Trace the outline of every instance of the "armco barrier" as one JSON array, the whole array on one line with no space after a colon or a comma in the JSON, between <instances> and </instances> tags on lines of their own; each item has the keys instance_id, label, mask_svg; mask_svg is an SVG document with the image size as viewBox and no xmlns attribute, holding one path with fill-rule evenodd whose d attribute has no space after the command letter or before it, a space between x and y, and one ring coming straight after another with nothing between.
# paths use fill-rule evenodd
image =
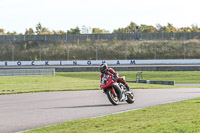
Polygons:
<instances>
[{"instance_id":1,"label":"armco barrier","mask_svg":"<svg viewBox=\"0 0 200 133\"><path fill-rule=\"evenodd\" d=\"M152 84L156 84L169 85L175 85L175 81L158 81L144 80L137 80L136 83L141 83ZM132 82L131 80L130 82ZM129 82L129 81L128 80L128 82ZM133 80L133 82L134 82L134 81Z\"/></svg>"},{"instance_id":2,"label":"armco barrier","mask_svg":"<svg viewBox=\"0 0 200 133\"><path fill-rule=\"evenodd\" d=\"M157 84L170 85L175 85L175 81L149 81L149 84Z\"/></svg>"},{"instance_id":3,"label":"armco barrier","mask_svg":"<svg viewBox=\"0 0 200 133\"><path fill-rule=\"evenodd\" d=\"M123 66L125 67L112 66L112 68L116 71L200 71L200 66ZM58 72L80 72L95 71L99 71L99 67L98 66L96 67L75 67L71 66L73 67L63 67L55 68L55 71Z\"/></svg>"},{"instance_id":4,"label":"armco barrier","mask_svg":"<svg viewBox=\"0 0 200 133\"><path fill-rule=\"evenodd\" d=\"M0 69L0 76L27 76L42 75L55 75L55 69L51 68L52 69Z\"/></svg>"}]
</instances>

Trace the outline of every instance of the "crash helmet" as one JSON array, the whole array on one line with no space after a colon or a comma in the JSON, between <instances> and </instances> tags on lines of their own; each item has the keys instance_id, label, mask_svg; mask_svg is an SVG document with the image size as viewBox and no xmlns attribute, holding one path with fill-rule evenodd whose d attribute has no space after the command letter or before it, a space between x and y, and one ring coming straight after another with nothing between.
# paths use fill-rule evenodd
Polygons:
<instances>
[{"instance_id":1,"label":"crash helmet","mask_svg":"<svg viewBox=\"0 0 200 133\"><path fill-rule=\"evenodd\" d=\"M108 69L108 65L106 63L102 63L101 65L100 63L100 72L102 73L106 73L104 72Z\"/></svg>"}]
</instances>

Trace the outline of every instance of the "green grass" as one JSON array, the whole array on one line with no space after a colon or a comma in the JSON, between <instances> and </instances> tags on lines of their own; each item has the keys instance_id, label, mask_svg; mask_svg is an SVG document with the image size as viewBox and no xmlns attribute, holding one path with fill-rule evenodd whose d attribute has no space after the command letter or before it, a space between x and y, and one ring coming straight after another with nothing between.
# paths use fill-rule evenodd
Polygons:
<instances>
[{"instance_id":1,"label":"green grass","mask_svg":"<svg viewBox=\"0 0 200 133\"><path fill-rule=\"evenodd\" d=\"M34 129L26 133L82 133L111 132L124 133L122 132L131 133L133 132L138 133L200 133L200 98L196 98L194 99L176 103L168 104L152 107L150 107L134 111L129 111L129 112L111 115L96 118L92 118L81 120L76 120L67 122L52 126L39 128L40 129Z\"/></svg>"},{"instance_id":2,"label":"green grass","mask_svg":"<svg viewBox=\"0 0 200 133\"><path fill-rule=\"evenodd\" d=\"M26 76L4 77L0 77L0 94L24 93L31 92L35 92L56 91L60 91L81 90L95 90L99 89L100 83L100 73L98 72L57 72L55 76ZM200 83L200 71L181 72L149 72L145 71L144 73L143 71L143 79L149 80L168 81L174 81L177 83ZM153 89L160 88L180 88L176 86L159 85L147 84L139 84L129 83L129 86L134 89L150 89L155 88ZM120 76L121 76L125 75L127 81L131 81L136 80L135 76L137 72L132 71L130 72L119 72Z\"/></svg>"},{"instance_id":3,"label":"green grass","mask_svg":"<svg viewBox=\"0 0 200 133\"><path fill-rule=\"evenodd\" d=\"M144 80L161 81L175 81L177 83L200 83L200 71L143 71L142 74L143 74L143 78ZM125 71L127 72L120 72L120 75L126 75L127 80L136 80L136 76L135 76L137 73L137 71L133 71L131 72Z\"/></svg>"}]
</instances>

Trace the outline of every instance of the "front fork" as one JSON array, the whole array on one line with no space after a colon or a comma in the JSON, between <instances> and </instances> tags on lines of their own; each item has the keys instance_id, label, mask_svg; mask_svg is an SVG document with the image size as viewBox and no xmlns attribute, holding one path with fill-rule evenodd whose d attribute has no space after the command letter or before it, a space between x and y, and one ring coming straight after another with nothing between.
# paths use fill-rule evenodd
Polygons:
<instances>
[{"instance_id":1,"label":"front fork","mask_svg":"<svg viewBox=\"0 0 200 133\"><path fill-rule=\"evenodd\" d=\"M117 95L113 87L111 88L104 89L104 93L106 94L106 91L110 90L112 92L113 96L115 96L116 98Z\"/></svg>"}]
</instances>

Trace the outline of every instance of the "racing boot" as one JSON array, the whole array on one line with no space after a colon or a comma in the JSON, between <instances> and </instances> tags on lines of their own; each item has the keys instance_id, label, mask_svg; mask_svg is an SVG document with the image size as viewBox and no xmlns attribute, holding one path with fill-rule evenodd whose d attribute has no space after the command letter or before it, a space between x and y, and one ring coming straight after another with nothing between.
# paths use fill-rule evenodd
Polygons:
<instances>
[{"instance_id":1,"label":"racing boot","mask_svg":"<svg viewBox=\"0 0 200 133\"><path fill-rule=\"evenodd\" d=\"M130 89L127 83L126 85L125 83L125 87L127 88L127 91L130 91Z\"/></svg>"}]
</instances>

